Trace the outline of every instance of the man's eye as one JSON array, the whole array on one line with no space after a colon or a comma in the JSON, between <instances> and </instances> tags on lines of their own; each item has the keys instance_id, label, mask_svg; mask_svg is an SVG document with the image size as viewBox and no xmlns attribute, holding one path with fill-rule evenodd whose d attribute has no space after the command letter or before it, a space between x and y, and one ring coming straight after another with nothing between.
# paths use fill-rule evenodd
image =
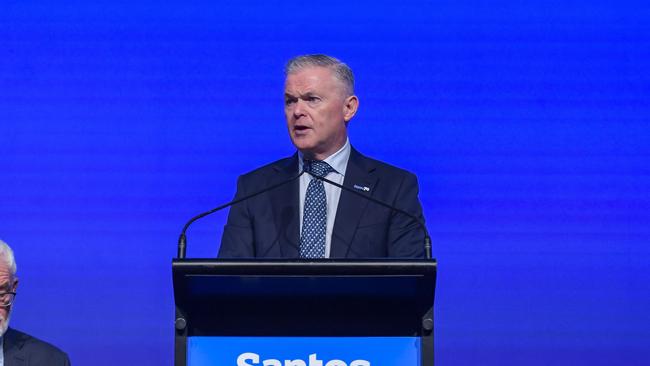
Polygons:
<instances>
[{"instance_id":1,"label":"man's eye","mask_svg":"<svg viewBox=\"0 0 650 366\"><path fill-rule=\"evenodd\" d=\"M285 105L290 105L294 103L295 103L296 100L294 99L289 99L285 100Z\"/></svg>"},{"instance_id":2,"label":"man's eye","mask_svg":"<svg viewBox=\"0 0 650 366\"><path fill-rule=\"evenodd\" d=\"M319 100L319 98L317 97L315 97L311 96L313 97L308 97L307 101L308 100L310 102L315 102Z\"/></svg>"}]
</instances>

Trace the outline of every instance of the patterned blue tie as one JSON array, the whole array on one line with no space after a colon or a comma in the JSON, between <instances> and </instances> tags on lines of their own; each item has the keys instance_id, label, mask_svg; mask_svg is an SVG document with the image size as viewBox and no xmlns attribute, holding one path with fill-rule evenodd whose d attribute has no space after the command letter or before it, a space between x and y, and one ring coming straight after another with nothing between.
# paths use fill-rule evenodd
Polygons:
<instances>
[{"instance_id":1,"label":"patterned blue tie","mask_svg":"<svg viewBox=\"0 0 650 366\"><path fill-rule=\"evenodd\" d=\"M300 241L300 258L325 258L325 252L326 233L327 213L327 206L324 182L313 177L307 187L304 206L302 231ZM312 173L320 177L325 177L328 173L336 171L330 165L322 161L313 161L304 163L310 164Z\"/></svg>"}]
</instances>

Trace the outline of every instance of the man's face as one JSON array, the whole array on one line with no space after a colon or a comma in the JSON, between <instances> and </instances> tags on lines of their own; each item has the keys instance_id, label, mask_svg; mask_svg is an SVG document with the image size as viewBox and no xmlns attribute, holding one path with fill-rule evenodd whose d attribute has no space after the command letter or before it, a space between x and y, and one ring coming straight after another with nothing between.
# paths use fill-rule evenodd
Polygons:
<instances>
[{"instance_id":1,"label":"man's face","mask_svg":"<svg viewBox=\"0 0 650 366\"><path fill-rule=\"evenodd\" d=\"M312 159L323 160L337 151L344 145L347 138L347 123L354 115L357 109L358 103L356 96L347 96L344 84L334 76L333 72L329 68L321 67L308 67L287 75L285 83L285 115L290 136L293 143L307 158Z\"/></svg>"},{"instance_id":2,"label":"man's face","mask_svg":"<svg viewBox=\"0 0 650 366\"><path fill-rule=\"evenodd\" d=\"M0 258L0 293L12 292L16 291L18 281L11 274L8 267L3 258ZM11 310L11 305L7 307L0 306L0 336L2 336L6 331L9 324L9 318Z\"/></svg>"}]
</instances>

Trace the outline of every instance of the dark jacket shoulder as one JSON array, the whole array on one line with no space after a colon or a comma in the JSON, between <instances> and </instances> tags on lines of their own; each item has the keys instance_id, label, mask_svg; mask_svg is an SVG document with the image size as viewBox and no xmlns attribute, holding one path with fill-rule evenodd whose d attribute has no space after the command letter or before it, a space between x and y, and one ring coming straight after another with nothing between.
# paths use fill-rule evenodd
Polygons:
<instances>
[{"instance_id":1,"label":"dark jacket shoulder","mask_svg":"<svg viewBox=\"0 0 650 366\"><path fill-rule=\"evenodd\" d=\"M284 179L287 179L298 173L298 154L296 153L291 156L273 162L246 173L240 176L238 182L238 194L247 194L265 187L275 182L280 182ZM376 159L365 156L352 147L348 164L348 170L372 174L376 176L386 178L393 182L405 182L417 185L417 178L414 174L404 169L397 167Z\"/></svg>"},{"instance_id":2,"label":"dark jacket shoulder","mask_svg":"<svg viewBox=\"0 0 650 366\"><path fill-rule=\"evenodd\" d=\"M288 173L291 172L297 173L298 165L298 155L296 153L291 156L272 162L241 175L239 179L250 180L255 180L277 172L279 171ZM375 170L392 174L415 176L412 172L406 170L384 162L364 155L360 153L354 148L352 146L350 157L351 161L370 171Z\"/></svg>"},{"instance_id":3,"label":"dark jacket shoulder","mask_svg":"<svg viewBox=\"0 0 650 366\"><path fill-rule=\"evenodd\" d=\"M238 195L246 195L264 188L266 188L270 185L281 182L298 173L298 162L297 153L292 156L275 161L239 176L237 186L237 191Z\"/></svg>"},{"instance_id":4,"label":"dark jacket shoulder","mask_svg":"<svg viewBox=\"0 0 650 366\"><path fill-rule=\"evenodd\" d=\"M368 174L368 177L374 177L390 184L399 190L403 186L413 188L415 189L416 194L418 190L417 176L411 172L376 159L369 157L363 155L353 148L350 155L350 159L348 163L348 172L355 172L363 175Z\"/></svg>"},{"instance_id":5,"label":"dark jacket shoulder","mask_svg":"<svg viewBox=\"0 0 650 366\"><path fill-rule=\"evenodd\" d=\"M277 160L248 172L241 175L239 179L250 180L254 180L274 173L279 171L288 172L294 171L297 172L298 166L297 153L292 156Z\"/></svg>"},{"instance_id":6,"label":"dark jacket shoulder","mask_svg":"<svg viewBox=\"0 0 650 366\"><path fill-rule=\"evenodd\" d=\"M15 329L9 328L3 337L3 344L4 362L5 366L21 365L28 366L69 366L70 362L67 354L56 347L46 342Z\"/></svg>"},{"instance_id":7,"label":"dark jacket shoulder","mask_svg":"<svg viewBox=\"0 0 650 366\"><path fill-rule=\"evenodd\" d=\"M376 170L380 173L388 173L392 175L405 176L415 176L415 174L409 171L404 169L387 163L370 157L365 156L357 152L359 155L359 159L362 159L365 165L370 168Z\"/></svg>"}]
</instances>

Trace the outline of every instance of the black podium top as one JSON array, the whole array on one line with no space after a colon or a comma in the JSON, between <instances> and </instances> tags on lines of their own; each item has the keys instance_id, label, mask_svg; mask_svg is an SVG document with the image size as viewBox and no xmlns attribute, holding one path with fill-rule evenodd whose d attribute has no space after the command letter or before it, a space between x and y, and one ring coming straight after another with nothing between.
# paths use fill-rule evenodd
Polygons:
<instances>
[{"instance_id":1,"label":"black podium top","mask_svg":"<svg viewBox=\"0 0 650 366\"><path fill-rule=\"evenodd\" d=\"M344 261L331 259L315 260L240 260L189 259L173 261L172 265L177 313L187 321L187 336L211 335L216 336L421 336L423 317L432 311L436 274L436 262L429 260L366 260Z\"/></svg>"}]
</instances>

